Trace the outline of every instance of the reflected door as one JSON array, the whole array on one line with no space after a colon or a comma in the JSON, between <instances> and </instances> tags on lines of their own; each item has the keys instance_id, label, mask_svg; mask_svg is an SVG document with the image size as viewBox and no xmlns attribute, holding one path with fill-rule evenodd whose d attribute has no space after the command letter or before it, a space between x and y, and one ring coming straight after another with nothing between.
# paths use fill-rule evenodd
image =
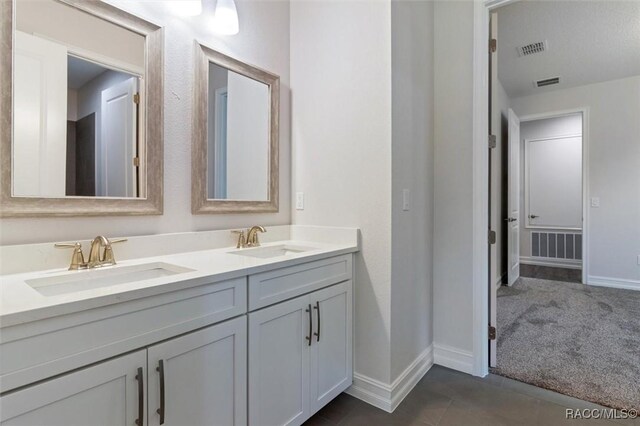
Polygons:
<instances>
[{"instance_id":1,"label":"reflected door","mask_svg":"<svg viewBox=\"0 0 640 426\"><path fill-rule=\"evenodd\" d=\"M131 78L120 83L114 85L102 91L101 110L101 125L100 152L101 158L97 162L100 169L98 174L99 178L97 186L101 190L99 195L111 197L133 197L137 196L136 166L133 161L136 154L136 105L134 99L137 90L135 78Z\"/></svg>"},{"instance_id":2,"label":"reflected door","mask_svg":"<svg viewBox=\"0 0 640 426\"><path fill-rule=\"evenodd\" d=\"M65 46L16 30L15 55L14 93L18 94L14 99L13 188L14 196L51 197L64 197L66 189L66 166L67 64L67 51Z\"/></svg>"},{"instance_id":3,"label":"reflected door","mask_svg":"<svg viewBox=\"0 0 640 426\"><path fill-rule=\"evenodd\" d=\"M520 120L512 109L509 109L508 116L509 123L508 140L508 210L509 214L508 221L508 281L509 285L513 285L518 278L520 273L519 254L519 240L520 214L519 210L520 204Z\"/></svg>"}]
</instances>

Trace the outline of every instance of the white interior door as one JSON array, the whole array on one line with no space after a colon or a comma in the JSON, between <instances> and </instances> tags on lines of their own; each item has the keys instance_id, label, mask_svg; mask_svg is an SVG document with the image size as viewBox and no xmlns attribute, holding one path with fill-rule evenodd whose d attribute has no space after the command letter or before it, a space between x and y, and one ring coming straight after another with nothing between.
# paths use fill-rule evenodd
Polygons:
<instances>
[{"instance_id":1,"label":"white interior door","mask_svg":"<svg viewBox=\"0 0 640 426\"><path fill-rule=\"evenodd\" d=\"M57 43L16 30L15 36L14 109L13 168L13 194L17 196L52 197L64 197L66 190L66 139L67 117L67 51L65 47Z\"/></svg>"},{"instance_id":2,"label":"white interior door","mask_svg":"<svg viewBox=\"0 0 640 426\"><path fill-rule=\"evenodd\" d=\"M215 425L219 426L246 425L247 399L247 319L243 316L148 348L149 372L149 412L148 425L182 426L182 425L197 426ZM161 390L164 389L164 402Z\"/></svg>"},{"instance_id":3,"label":"white interior door","mask_svg":"<svg viewBox=\"0 0 640 426\"><path fill-rule=\"evenodd\" d=\"M100 146L99 152L101 157L96 161L98 172L97 193L102 196L115 197L136 197L136 171L133 161L136 151L136 106L134 100L134 95L137 91L136 84L136 78L132 77L103 91L101 101L101 115Z\"/></svg>"},{"instance_id":4,"label":"white interior door","mask_svg":"<svg viewBox=\"0 0 640 426\"><path fill-rule=\"evenodd\" d=\"M520 135L520 120L512 109L509 109L508 118L509 123L508 130L508 219L508 284L513 285L520 275L519 253L520 219L520 152L521 148Z\"/></svg>"}]
</instances>

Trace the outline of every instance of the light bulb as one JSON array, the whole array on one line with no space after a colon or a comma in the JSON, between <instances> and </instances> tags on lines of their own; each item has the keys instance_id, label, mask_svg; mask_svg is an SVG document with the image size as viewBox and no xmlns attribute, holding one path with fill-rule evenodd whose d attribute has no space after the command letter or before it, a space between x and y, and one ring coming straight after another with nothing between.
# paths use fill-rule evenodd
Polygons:
<instances>
[{"instance_id":1,"label":"light bulb","mask_svg":"<svg viewBox=\"0 0 640 426\"><path fill-rule=\"evenodd\" d=\"M196 16L202 13L202 0L172 0L167 2L167 5L170 9L175 15L183 17Z\"/></svg>"},{"instance_id":2,"label":"light bulb","mask_svg":"<svg viewBox=\"0 0 640 426\"><path fill-rule=\"evenodd\" d=\"M215 31L220 34L227 35L233 35L239 33L239 26L237 10L234 0L217 0L213 21L213 26Z\"/></svg>"}]
</instances>

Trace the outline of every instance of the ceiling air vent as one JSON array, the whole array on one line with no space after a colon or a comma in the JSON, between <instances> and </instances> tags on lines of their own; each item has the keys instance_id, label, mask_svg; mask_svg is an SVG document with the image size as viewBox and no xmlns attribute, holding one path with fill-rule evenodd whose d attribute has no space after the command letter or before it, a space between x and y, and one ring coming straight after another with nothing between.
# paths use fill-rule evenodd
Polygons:
<instances>
[{"instance_id":1,"label":"ceiling air vent","mask_svg":"<svg viewBox=\"0 0 640 426\"><path fill-rule=\"evenodd\" d=\"M528 56L533 54L545 52L548 48L546 39L545 41L536 42L521 46L517 48L519 56Z\"/></svg>"},{"instance_id":2,"label":"ceiling air vent","mask_svg":"<svg viewBox=\"0 0 640 426\"><path fill-rule=\"evenodd\" d=\"M557 84L561 81L559 77L554 77L552 78L544 79L535 81L534 83L536 87L543 87Z\"/></svg>"}]
</instances>

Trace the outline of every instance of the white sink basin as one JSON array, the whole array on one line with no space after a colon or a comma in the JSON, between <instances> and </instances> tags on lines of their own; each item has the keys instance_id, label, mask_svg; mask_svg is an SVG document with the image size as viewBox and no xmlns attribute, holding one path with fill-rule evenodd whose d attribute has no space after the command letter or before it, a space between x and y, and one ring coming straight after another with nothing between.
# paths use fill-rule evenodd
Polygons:
<instances>
[{"instance_id":1,"label":"white sink basin","mask_svg":"<svg viewBox=\"0 0 640 426\"><path fill-rule=\"evenodd\" d=\"M116 266L97 269L76 271L52 277L39 278L24 281L31 287L44 296L54 296L111 286L179 274L194 271L191 269L160 262L120 267Z\"/></svg>"},{"instance_id":2,"label":"white sink basin","mask_svg":"<svg viewBox=\"0 0 640 426\"><path fill-rule=\"evenodd\" d=\"M286 245L282 245L263 247L259 247L232 251L229 253L244 256L258 258L271 258L283 256L290 256L318 249L316 248L285 244Z\"/></svg>"}]
</instances>

